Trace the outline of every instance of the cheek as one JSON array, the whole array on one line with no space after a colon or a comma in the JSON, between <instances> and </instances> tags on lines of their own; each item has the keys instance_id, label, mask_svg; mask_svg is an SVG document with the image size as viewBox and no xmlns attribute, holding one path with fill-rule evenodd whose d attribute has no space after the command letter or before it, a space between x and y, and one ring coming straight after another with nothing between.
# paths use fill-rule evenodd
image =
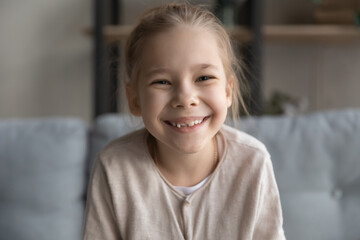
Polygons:
<instances>
[{"instance_id":1,"label":"cheek","mask_svg":"<svg viewBox=\"0 0 360 240\"><path fill-rule=\"evenodd\" d=\"M152 116L159 113L167 102L167 98L166 94L162 94L161 92L149 91L143 91L141 95L141 105L143 112L143 117L150 116Z\"/></svg>"},{"instance_id":2,"label":"cheek","mask_svg":"<svg viewBox=\"0 0 360 240\"><path fill-rule=\"evenodd\" d=\"M213 88L207 92L207 93L205 96L207 100L208 103L212 103L211 104L218 112L222 112L225 111L226 113L229 103L229 102L225 88L225 86L220 86L222 87Z\"/></svg>"}]
</instances>

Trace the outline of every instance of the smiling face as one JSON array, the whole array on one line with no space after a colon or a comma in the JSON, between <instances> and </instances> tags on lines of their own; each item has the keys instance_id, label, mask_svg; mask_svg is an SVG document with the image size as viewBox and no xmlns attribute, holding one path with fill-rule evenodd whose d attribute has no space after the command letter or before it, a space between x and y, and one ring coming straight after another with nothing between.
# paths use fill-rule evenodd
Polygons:
<instances>
[{"instance_id":1,"label":"smiling face","mask_svg":"<svg viewBox=\"0 0 360 240\"><path fill-rule=\"evenodd\" d=\"M156 34L148 39L142 53L140 71L138 77L137 89L128 88L127 93L130 109L133 114L142 116L146 128L156 139L161 152L167 152L172 154L183 153L198 153L205 149L208 144L212 144L212 139L219 130L224 122L227 115L227 109L231 104L231 84L227 80L216 39L212 33L201 28L186 26L179 26L171 30Z\"/></svg>"}]
</instances>

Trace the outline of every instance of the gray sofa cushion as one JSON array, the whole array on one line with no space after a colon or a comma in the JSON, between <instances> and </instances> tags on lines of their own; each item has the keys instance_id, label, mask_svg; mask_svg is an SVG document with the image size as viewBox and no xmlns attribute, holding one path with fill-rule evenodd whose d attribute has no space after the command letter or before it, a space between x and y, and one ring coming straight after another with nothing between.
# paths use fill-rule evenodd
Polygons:
<instances>
[{"instance_id":1,"label":"gray sofa cushion","mask_svg":"<svg viewBox=\"0 0 360 240\"><path fill-rule=\"evenodd\" d=\"M323 240L354 240L360 238L360 230L359 226L360 218L360 110L342 110L317 113L293 117L282 116L278 117L267 117L241 119L236 127L249 133L264 142L272 156L273 165L280 192L283 210L285 232L287 239L296 240L310 239ZM92 148L97 151L110 141L119 136L134 129L138 124L133 125L128 123L128 117L117 115L108 115L98 119L95 126L96 140L92 142Z\"/></svg>"},{"instance_id":2,"label":"gray sofa cushion","mask_svg":"<svg viewBox=\"0 0 360 240\"><path fill-rule=\"evenodd\" d=\"M276 177L280 191L284 218L284 227L287 238L294 240L300 239L347 240L357 240L360 236L359 224L360 220L360 110L342 110L317 113L296 117L267 117L247 119L240 125L242 129L260 139L267 147L272 156Z\"/></svg>"},{"instance_id":3,"label":"gray sofa cushion","mask_svg":"<svg viewBox=\"0 0 360 240\"><path fill-rule=\"evenodd\" d=\"M52 119L14 120L0 120L0 239L23 240L27 239L48 240L77 240L81 238L81 231L84 206L85 183L87 148L87 126L81 121L73 119L50 118Z\"/></svg>"}]
</instances>

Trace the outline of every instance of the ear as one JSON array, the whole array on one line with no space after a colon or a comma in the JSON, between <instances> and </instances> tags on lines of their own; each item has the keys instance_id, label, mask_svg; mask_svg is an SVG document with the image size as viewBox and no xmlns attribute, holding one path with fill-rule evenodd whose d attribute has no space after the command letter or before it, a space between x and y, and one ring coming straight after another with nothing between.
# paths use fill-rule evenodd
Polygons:
<instances>
[{"instance_id":1,"label":"ear","mask_svg":"<svg viewBox=\"0 0 360 240\"><path fill-rule=\"evenodd\" d=\"M128 103L128 104L130 111L133 115L138 117L141 116L141 110L138 97L137 91L132 87L128 85L126 87L126 95Z\"/></svg>"},{"instance_id":2,"label":"ear","mask_svg":"<svg viewBox=\"0 0 360 240\"><path fill-rule=\"evenodd\" d=\"M226 85L226 93L227 107L229 108L232 104L232 100L233 84L234 78L232 77L228 79Z\"/></svg>"}]
</instances>

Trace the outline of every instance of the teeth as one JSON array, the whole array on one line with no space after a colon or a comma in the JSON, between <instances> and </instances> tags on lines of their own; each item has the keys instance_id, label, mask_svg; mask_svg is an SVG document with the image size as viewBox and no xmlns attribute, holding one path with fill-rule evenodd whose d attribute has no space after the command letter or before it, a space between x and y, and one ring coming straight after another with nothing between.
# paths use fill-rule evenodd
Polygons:
<instances>
[{"instance_id":1,"label":"teeth","mask_svg":"<svg viewBox=\"0 0 360 240\"><path fill-rule=\"evenodd\" d=\"M171 123L171 125L178 128L185 127L191 127L195 125L199 124L203 122L202 118L201 120L198 120L192 121L188 123Z\"/></svg>"}]
</instances>

